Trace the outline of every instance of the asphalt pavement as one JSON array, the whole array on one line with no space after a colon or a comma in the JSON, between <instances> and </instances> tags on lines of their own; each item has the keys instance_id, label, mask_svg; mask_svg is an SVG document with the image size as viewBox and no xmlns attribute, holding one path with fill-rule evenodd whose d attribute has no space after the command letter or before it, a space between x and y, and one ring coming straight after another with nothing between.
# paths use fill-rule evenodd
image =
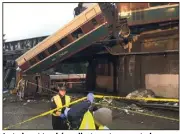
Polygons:
<instances>
[{"instance_id":1,"label":"asphalt pavement","mask_svg":"<svg viewBox=\"0 0 180 134\"><path fill-rule=\"evenodd\" d=\"M171 120L154 117L147 116L140 114L133 113L129 112L127 107L129 104L128 105L120 102L118 102L119 107L122 107L123 110L113 110L113 123L108 126L110 129L123 130L178 130L179 128L179 121L173 121ZM3 94L3 128L7 127L7 126L16 124L39 114L46 111L50 110L50 99L46 98L26 100L22 101L23 102L18 101L16 96L15 95L11 95L8 93L4 93L6 94ZM33 130L52 130L51 120L51 116L47 115L23 124L11 128L11 129L22 130L20 129ZM179 119L179 114L180 113L176 112L161 110L148 110L144 109L142 113L152 113L158 115Z\"/></svg>"}]
</instances>

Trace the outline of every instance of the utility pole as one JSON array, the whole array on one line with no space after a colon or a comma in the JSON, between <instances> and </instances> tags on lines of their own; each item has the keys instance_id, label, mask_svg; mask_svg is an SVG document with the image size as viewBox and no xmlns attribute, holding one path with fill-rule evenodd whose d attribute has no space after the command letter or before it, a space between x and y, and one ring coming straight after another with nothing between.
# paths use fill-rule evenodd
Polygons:
<instances>
[{"instance_id":1,"label":"utility pole","mask_svg":"<svg viewBox=\"0 0 180 134\"><path fill-rule=\"evenodd\" d=\"M5 39L6 41L5 36L7 34L3 34L3 43L2 41L3 45L3 49L4 51Z\"/></svg>"},{"instance_id":2,"label":"utility pole","mask_svg":"<svg viewBox=\"0 0 180 134\"><path fill-rule=\"evenodd\" d=\"M6 34L3 34L3 44L4 44L6 39L4 38Z\"/></svg>"}]
</instances>

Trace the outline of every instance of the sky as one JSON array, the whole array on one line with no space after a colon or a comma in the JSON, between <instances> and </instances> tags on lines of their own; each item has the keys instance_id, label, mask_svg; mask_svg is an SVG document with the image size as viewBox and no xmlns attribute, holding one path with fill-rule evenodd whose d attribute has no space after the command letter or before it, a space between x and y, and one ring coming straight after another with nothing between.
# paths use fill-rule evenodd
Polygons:
<instances>
[{"instance_id":1,"label":"sky","mask_svg":"<svg viewBox=\"0 0 180 134\"><path fill-rule=\"evenodd\" d=\"M74 8L77 7L78 3L4 3L3 6L3 34L6 34L4 38L8 41L12 41L17 40L30 38L49 35L53 34L55 32L69 22L74 19L73 14Z\"/></svg>"}]
</instances>

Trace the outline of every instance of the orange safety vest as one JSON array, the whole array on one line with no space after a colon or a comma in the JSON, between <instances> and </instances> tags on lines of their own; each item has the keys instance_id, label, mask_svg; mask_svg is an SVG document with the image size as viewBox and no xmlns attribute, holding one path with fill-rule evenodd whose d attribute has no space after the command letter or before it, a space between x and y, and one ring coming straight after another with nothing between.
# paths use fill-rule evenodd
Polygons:
<instances>
[{"instance_id":1,"label":"orange safety vest","mask_svg":"<svg viewBox=\"0 0 180 134\"><path fill-rule=\"evenodd\" d=\"M53 97L54 100L57 107L62 107L62 103L61 99L59 95L57 95ZM69 107L70 101L70 96L65 95L65 106L66 104L68 108ZM55 113L54 113L51 115L58 116L60 115L58 115ZM59 109L58 112L61 112L61 109Z\"/></svg>"}]
</instances>

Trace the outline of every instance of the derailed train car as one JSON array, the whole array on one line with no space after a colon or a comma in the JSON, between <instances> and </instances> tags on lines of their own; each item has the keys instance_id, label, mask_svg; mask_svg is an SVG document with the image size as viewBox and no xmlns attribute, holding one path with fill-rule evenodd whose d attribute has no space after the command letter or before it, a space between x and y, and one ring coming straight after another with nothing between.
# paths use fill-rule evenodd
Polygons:
<instances>
[{"instance_id":1,"label":"derailed train car","mask_svg":"<svg viewBox=\"0 0 180 134\"><path fill-rule=\"evenodd\" d=\"M87 9L82 13L76 17L70 22L62 28L55 33L44 40L31 49L16 60L17 66L21 71L21 72L29 74L31 73L40 72L49 68L56 64L58 62L62 61L67 58L71 56L81 50L82 50L90 45L94 42L97 41L102 40L109 37L112 33L113 31L112 27L115 15L114 12L113 5L109 4L93 4L92 6ZM114 14L114 16L111 15Z\"/></svg>"},{"instance_id":2,"label":"derailed train car","mask_svg":"<svg viewBox=\"0 0 180 134\"><path fill-rule=\"evenodd\" d=\"M129 36L130 32L128 27L121 27L123 26L127 26L127 24L130 26L131 34L135 34L139 35L143 34L143 32L156 30L160 28L165 29L171 27L175 27L178 25L179 15L179 5L176 3L167 3L161 4L155 3L155 6L151 3L116 3L115 5L107 3L105 4L94 4L89 7L79 15L74 18L74 20L69 23L57 32L38 44L37 46L32 49L16 60L17 66L20 71L17 76L21 79L21 74L31 74L45 70L70 57L90 46L95 42L99 41L103 41L110 38L117 33L121 34L125 37ZM109 54L113 56L107 56L102 55L102 59L95 60L95 64L93 68L89 66L86 76L86 89L92 90L93 89L106 89L110 91L116 91L119 86L124 84L127 78L120 79L117 71L119 68L116 61L118 54L113 54L113 49L111 52L107 49L106 53L111 53ZM126 22L120 26L118 20L124 18L128 21L126 25ZM119 51L115 47L116 52L122 53L131 52L129 51ZM128 67L122 70L128 72L132 69ZM125 44L124 49L128 48ZM122 60L120 64L124 63Z\"/></svg>"},{"instance_id":3,"label":"derailed train car","mask_svg":"<svg viewBox=\"0 0 180 134\"><path fill-rule=\"evenodd\" d=\"M114 33L114 30L115 24L114 24L116 16L117 16L115 7L113 4L109 3L102 3L98 4L94 4L85 10L84 12L77 16L70 22L62 28L56 32L39 43L34 47L25 53L17 59L16 58L17 72L17 84L24 74L27 75L31 75L37 73L39 73L50 68L54 66L58 63L72 56L78 52L81 51L89 46L94 42L102 40L107 39Z\"/></svg>"}]
</instances>

